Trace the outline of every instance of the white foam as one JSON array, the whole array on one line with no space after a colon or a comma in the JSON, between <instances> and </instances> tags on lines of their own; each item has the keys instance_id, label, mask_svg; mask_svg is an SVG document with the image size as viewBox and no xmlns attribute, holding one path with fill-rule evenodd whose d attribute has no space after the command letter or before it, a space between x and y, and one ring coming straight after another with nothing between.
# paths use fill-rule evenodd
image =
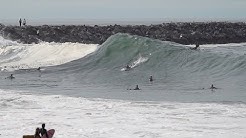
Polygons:
<instances>
[{"instance_id":1,"label":"white foam","mask_svg":"<svg viewBox=\"0 0 246 138\"><path fill-rule=\"evenodd\" d=\"M115 100L91 99L66 97L58 95L33 95L26 93L7 92L0 90L0 120L1 124L0 131L0 138L14 138L21 137L25 134L33 134L36 127L40 127L42 123L46 123L47 129L55 128L56 132L54 138L79 138L84 137L117 138L158 137L170 137L174 138L193 137L205 138L209 137L228 138L240 138L246 136L246 104L240 104L194 103L181 103L159 102L138 102Z\"/></svg>"},{"instance_id":2,"label":"white foam","mask_svg":"<svg viewBox=\"0 0 246 138\"><path fill-rule=\"evenodd\" d=\"M131 68L133 68L149 60L148 59L147 57L142 57L140 54L138 58L138 59L132 63L131 62L131 66L130 64Z\"/></svg>"},{"instance_id":3,"label":"white foam","mask_svg":"<svg viewBox=\"0 0 246 138\"><path fill-rule=\"evenodd\" d=\"M226 44L207 44L199 45L200 48L208 48L223 47L233 47L246 46L246 43L228 43ZM195 47L195 45L186 45L184 46L191 47Z\"/></svg>"},{"instance_id":4,"label":"white foam","mask_svg":"<svg viewBox=\"0 0 246 138\"><path fill-rule=\"evenodd\" d=\"M98 45L94 44L88 44L72 43L66 42L68 43L49 43L43 42L45 43L26 45L27 44L22 44L7 46L0 46L0 66L3 70L7 68L7 70L14 69L19 69L36 68L42 66L51 66L63 64L83 57L95 51L96 50Z\"/></svg>"},{"instance_id":5,"label":"white foam","mask_svg":"<svg viewBox=\"0 0 246 138\"><path fill-rule=\"evenodd\" d=\"M149 58L145 57L142 57L140 54L138 58L138 59L129 64L130 69L131 68L134 68L147 61L148 61ZM125 66L124 68L121 68L121 71L127 71L128 69L127 70Z\"/></svg>"},{"instance_id":6,"label":"white foam","mask_svg":"<svg viewBox=\"0 0 246 138\"><path fill-rule=\"evenodd\" d=\"M5 39L1 36L0 37L0 46L7 46L14 45L18 45L18 43L17 42Z\"/></svg>"}]
</instances>

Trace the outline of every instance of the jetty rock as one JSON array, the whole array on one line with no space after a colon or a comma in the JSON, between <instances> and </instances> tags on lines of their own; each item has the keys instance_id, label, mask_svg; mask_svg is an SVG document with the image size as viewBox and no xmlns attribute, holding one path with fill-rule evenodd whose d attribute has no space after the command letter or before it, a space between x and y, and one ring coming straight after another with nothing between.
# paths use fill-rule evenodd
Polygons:
<instances>
[{"instance_id":1,"label":"jetty rock","mask_svg":"<svg viewBox=\"0 0 246 138\"><path fill-rule=\"evenodd\" d=\"M62 25L56 26L52 25L32 26L31 25L19 27L20 26L6 26L0 23L0 34L3 38L13 40L22 43L28 44L32 43L47 42L57 42L61 43L66 42L75 42L89 44L101 44L107 40L110 36L119 33L127 33L131 35L135 35L157 39L164 41L170 41L182 44L214 44L237 43L246 42L246 23L242 22L238 22L234 23L230 22L176 22L172 23L167 23L151 25L114 25L100 26L96 25L92 26L86 25Z\"/></svg>"}]
</instances>

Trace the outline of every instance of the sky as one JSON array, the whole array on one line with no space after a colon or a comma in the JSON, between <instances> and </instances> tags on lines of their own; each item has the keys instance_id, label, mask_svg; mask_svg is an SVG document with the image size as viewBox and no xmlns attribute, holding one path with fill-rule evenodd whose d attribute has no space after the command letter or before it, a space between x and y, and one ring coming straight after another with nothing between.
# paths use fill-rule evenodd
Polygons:
<instances>
[{"instance_id":1,"label":"sky","mask_svg":"<svg viewBox=\"0 0 246 138\"><path fill-rule=\"evenodd\" d=\"M0 0L0 22L10 20L17 20L20 18L25 18L28 20L70 20L74 19L81 20L88 20L92 19L99 20L126 20L130 21L139 20L172 20L176 19L181 20L210 19L214 20L218 19L235 20L242 20L246 19L246 0Z\"/></svg>"}]
</instances>

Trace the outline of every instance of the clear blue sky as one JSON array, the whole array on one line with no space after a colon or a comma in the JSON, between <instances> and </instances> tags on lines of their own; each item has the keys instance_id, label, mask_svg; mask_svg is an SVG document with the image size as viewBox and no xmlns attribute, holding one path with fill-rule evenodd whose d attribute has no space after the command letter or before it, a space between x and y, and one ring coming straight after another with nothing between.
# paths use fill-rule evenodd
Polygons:
<instances>
[{"instance_id":1,"label":"clear blue sky","mask_svg":"<svg viewBox=\"0 0 246 138\"><path fill-rule=\"evenodd\" d=\"M246 19L246 0L0 0L0 20L24 18L31 20L34 19L38 20L45 19L50 19L48 20L57 19L105 19L118 20L125 19L129 20L154 19L163 19L167 18L176 19L193 19L197 18L202 19L213 19L220 18L232 20L237 19Z\"/></svg>"}]
</instances>

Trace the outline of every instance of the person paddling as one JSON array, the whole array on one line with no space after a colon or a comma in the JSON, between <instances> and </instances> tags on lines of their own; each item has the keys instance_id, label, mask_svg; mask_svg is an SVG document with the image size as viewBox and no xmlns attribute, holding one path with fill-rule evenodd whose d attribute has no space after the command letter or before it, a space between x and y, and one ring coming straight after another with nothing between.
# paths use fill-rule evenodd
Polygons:
<instances>
[{"instance_id":1,"label":"person paddling","mask_svg":"<svg viewBox=\"0 0 246 138\"><path fill-rule=\"evenodd\" d=\"M213 83L210 88L211 90L215 89L219 89L215 87L214 87Z\"/></svg>"},{"instance_id":2,"label":"person paddling","mask_svg":"<svg viewBox=\"0 0 246 138\"><path fill-rule=\"evenodd\" d=\"M137 84L136 87L133 89L126 89L129 90L141 90L138 86Z\"/></svg>"},{"instance_id":3,"label":"person paddling","mask_svg":"<svg viewBox=\"0 0 246 138\"><path fill-rule=\"evenodd\" d=\"M11 80L15 78L12 73L10 76L5 78L6 79L11 79Z\"/></svg>"}]
</instances>

